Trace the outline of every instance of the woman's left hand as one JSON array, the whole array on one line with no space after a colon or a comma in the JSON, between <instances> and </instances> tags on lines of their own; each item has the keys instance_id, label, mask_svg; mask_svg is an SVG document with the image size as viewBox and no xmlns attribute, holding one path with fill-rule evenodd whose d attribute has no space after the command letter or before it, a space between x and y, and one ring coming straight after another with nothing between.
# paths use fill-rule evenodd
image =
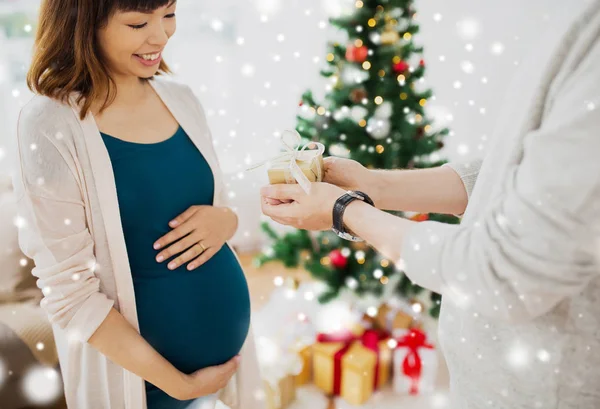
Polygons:
<instances>
[{"instance_id":1,"label":"woman's left hand","mask_svg":"<svg viewBox=\"0 0 600 409\"><path fill-rule=\"evenodd\" d=\"M310 194L306 194L298 184L287 184L269 185L262 188L261 193L262 198L261 202L262 212L277 222L297 228L308 230L329 230L332 226L332 212L336 200L345 193L343 189L334 185L326 183L312 183Z\"/></svg>"},{"instance_id":2,"label":"woman's left hand","mask_svg":"<svg viewBox=\"0 0 600 409\"><path fill-rule=\"evenodd\" d=\"M201 205L192 206L168 224L174 229L156 241L154 245L154 249L163 249L156 257L157 262L161 262L179 254L175 259L169 262L168 268L172 270L188 262L187 270L192 270L202 265L221 249L227 240L232 237L237 227L237 217L230 208Z\"/></svg>"}]
</instances>

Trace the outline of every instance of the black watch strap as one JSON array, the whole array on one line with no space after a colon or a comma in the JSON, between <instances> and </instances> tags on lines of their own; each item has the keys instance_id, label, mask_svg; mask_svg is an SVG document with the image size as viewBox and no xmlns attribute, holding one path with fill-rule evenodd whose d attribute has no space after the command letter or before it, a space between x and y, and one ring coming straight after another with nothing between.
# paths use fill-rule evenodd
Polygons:
<instances>
[{"instance_id":1,"label":"black watch strap","mask_svg":"<svg viewBox=\"0 0 600 409\"><path fill-rule=\"evenodd\" d=\"M335 203L333 210L333 227L340 232L344 232L343 219L343 215L347 206L353 201L359 199L346 193L340 197Z\"/></svg>"},{"instance_id":2,"label":"black watch strap","mask_svg":"<svg viewBox=\"0 0 600 409\"><path fill-rule=\"evenodd\" d=\"M358 195L361 196L364 201L372 206L375 206L373 201L366 193L359 191L355 190L357 191L353 191L353 193Z\"/></svg>"},{"instance_id":3,"label":"black watch strap","mask_svg":"<svg viewBox=\"0 0 600 409\"><path fill-rule=\"evenodd\" d=\"M344 226L343 217L345 210L349 204L356 200L361 200L373 206L374 206L374 202L372 200L366 193L358 191L349 191L338 198L333 207L333 231L339 236L347 240L356 241L361 241L361 239L347 232Z\"/></svg>"}]
</instances>

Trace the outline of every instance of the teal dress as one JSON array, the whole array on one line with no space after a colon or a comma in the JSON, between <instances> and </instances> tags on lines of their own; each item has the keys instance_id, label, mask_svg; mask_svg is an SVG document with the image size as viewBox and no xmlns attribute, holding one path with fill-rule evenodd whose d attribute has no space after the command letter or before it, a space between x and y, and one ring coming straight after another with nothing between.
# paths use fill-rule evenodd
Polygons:
<instances>
[{"instance_id":1,"label":"teal dress","mask_svg":"<svg viewBox=\"0 0 600 409\"><path fill-rule=\"evenodd\" d=\"M154 242L171 230L167 223L193 205L213 205L214 179L208 162L180 126L173 136L162 142L147 144L132 143L101 133L112 163L124 236L132 275L141 335L163 356L181 371L188 374L205 367L223 364L239 353L248 333L250 321L250 302L247 284L243 271L231 249L225 244L207 263L190 272L185 264L174 270L168 270L167 265L172 258L159 263L155 259L159 251L153 249ZM148 409L187 409L193 402L176 400L146 381Z\"/></svg>"}]
</instances>

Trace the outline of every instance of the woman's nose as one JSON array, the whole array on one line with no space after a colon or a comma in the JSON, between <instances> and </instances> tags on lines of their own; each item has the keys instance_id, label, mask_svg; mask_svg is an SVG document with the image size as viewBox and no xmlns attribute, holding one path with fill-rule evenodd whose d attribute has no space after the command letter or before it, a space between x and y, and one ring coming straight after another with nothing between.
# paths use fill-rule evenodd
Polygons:
<instances>
[{"instance_id":1,"label":"woman's nose","mask_svg":"<svg viewBox=\"0 0 600 409\"><path fill-rule=\"evenodd\" d=\"M157 27L153 32L148 41L151 45L165 46L168 41L169 37L169 35L165 28L162 24L157 26Z\"/></svg>"}]
</instances>

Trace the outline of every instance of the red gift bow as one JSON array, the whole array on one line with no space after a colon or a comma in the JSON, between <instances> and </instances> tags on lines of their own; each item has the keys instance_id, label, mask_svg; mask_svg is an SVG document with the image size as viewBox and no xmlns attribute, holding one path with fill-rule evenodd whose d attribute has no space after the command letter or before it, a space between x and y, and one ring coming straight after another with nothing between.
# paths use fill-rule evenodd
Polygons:
<instances>
[{"instance_id":1,"label":"red gift bow","mask_svg":"<svg viewBox=\"0 0 600 409\"><path fill-rule=\"evenodd\" d=\"M317 342L323 343L332 342L340 342L344 343L343 347L334 354L334 382L333 395L340 395L341 391L342 371L342 359L351 346L354 342L360 340L363 346L375 352L377 357L374 378L374 389L378 387L380 359L379 348L378 342L390 336L389 334L383 331L368 329L360 337L349 331L344 331L332 334L327 334L321 333L317 335Z\"/></svg>"},{"instance_id":2,"label":"red gift bow","mask_svg":"<svg viewBox=\"0 0 600 409\"><path fill-rule=\"evenodd\" d=\"M418 352L419 348L433 349L434 347L426 342L427 338L426 334L422 331L418 329L411 329L410 332L403 337L397 340L397 348L404 347L408 347L408 352L402 364L403 369L403 373L411 379L411 383L410 394L418 394L419 390L418 387L422 372L422 363L421 358Z\"/></svg>"}]
</instances>

